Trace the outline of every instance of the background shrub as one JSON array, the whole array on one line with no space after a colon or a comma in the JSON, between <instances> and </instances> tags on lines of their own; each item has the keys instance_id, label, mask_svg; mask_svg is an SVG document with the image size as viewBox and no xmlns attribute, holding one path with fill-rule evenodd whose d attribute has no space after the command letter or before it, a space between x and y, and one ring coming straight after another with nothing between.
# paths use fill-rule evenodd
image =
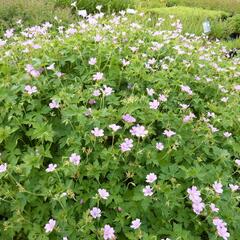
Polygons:
<instances>
[{"instance_id":1,"label":"background shrub","mask_svg":"<svg viewBox=\"0 0 240 240\"><path fill-rule=\"evenodd\" d=\"M179 5L191 7L199 7L207 9L216 10L220 10L229 12L234 13L239 13L240 11L240 0L166 0L166 4L169 6Z\"/></svg>"},{"instance_id":2,"label":"background shrub","mask_svg":"<svg viewBox=\"0 0 240 240\"><path fill-rule=\"evenodd\" d=\"M226 30L229 36L234 38L238 38L240 35L240 14L237 14L232 17L227 19L227 23L226 23L227 25Z\"/></svg>"},{"instance_id":3,"label":"background shrub","mask_svg":"<svg viewBox=\"0 0 240 240\"><path fill-rule=\"evenodd\" d=\"M90 0L92 1L86 0L76 0L77 4L77 7L80 9L84 9L88 11L89 13L96 12L96 6L98 5L102 5L102 11L107 12L117 12L121 10L125 9L129 7L133 7L134 5L134 0L120 0L122 1L116 0ZM74 2L70 0L56 0L56 5L59 6L70 6L71 2Z\"/></svg>"},{"instance_id":4,"label":"background shrub","mask_svg":"<svg viewBox=\"0 0 240 240\"><path fill-rule=\"evenodd\" d=\"M203 32L203 22L207 19L209 19L211 26L212 31L211 34L212 37L223 38L227 36L226 27L226 23L222 20L229 16L228 12L220 11L208 10L200 8L194 8L178 6L174 6L176 7L154 8L147 11L151 13L149 15L154 14L158 17L162 17L166 19L163 24L164 26L169 28L171 20L169 19L169 15L173 15L178 19L180 19L183 24L183 31L185 32L194 33L200 36Z\"/></svg>"},{"instance_id":5,"label":"background shrub","mask_svg":"<svg viewBox=\"0 0 240 240\"><path fill-rule=\"evenodd\" d=\"M44 22L49 21L54 22L54 17L56 16L61 19L63 23L67 23L72 22L74 18L71 13L70 8L61 8L55 7L55 3L53 1L39 0L27 0L29 1L21 0L0 0L0 32L1 32L8 28L17 28L20 26L16 23L20 18L25 26L38 25Z\"/></svg>"}]
</instances>

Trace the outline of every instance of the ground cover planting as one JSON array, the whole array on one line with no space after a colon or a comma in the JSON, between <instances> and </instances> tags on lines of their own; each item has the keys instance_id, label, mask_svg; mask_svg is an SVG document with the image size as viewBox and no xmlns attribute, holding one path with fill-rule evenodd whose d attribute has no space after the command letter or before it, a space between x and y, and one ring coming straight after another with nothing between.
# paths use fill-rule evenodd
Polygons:
<instances>
[{"instance_id":1,"label":"ground cover planting","mask_svg":"<svg viewBox=\"0 0 240 240\"><path fill-rule=\"evenodd\" d=\"M209 41L208 37L183 32L183 25L176 16L152 17L131 8L106 17L101 10L101 6L97 6L98 13L90 15L84 10L78 10L79 20L67 26L53 26L50 22L20 30L18 34L9 28L0 40L0 153L0 239L62 240L93 239L195 240L210 239L238 240L240 231L239 221L240 127L240 76L239 57L228 58L228 48L219 41ZM169 30L164 27L165 21L171 22Z\"/></svg>"}]
</instances>

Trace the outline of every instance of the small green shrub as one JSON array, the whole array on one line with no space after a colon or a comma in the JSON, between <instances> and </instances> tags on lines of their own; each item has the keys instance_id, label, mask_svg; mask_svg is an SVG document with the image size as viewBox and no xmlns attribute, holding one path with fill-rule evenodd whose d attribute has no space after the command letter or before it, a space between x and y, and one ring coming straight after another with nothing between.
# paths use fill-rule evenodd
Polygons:
<instances>
[{"instance_id":1,"label":"small green shrub","mask_svg":"<svg viewBox=\"0 0 240 240\"><path fill-rule=\"evenodd\" d=\"M165 29L161 19L151 19L147 16L127 14L123 16L114 15L96 19L99 24L93 24L84 19L58 33L49 30L43 34L40 27L32 29L33 36L29 37L19 34L0 40L0 223L0 240L112 240L116 238L120 240L154 240L158 239L187 240L220 239L220 233L226 240L238 240L240 231L239 191L240 187L240 117L240 71L239 58L229 59L225 57L226 47L219 42L210 41L205 37L182 34L180 25L174 18L168 23L173 25L171 30Z\"/></svg>"}]
</instances>

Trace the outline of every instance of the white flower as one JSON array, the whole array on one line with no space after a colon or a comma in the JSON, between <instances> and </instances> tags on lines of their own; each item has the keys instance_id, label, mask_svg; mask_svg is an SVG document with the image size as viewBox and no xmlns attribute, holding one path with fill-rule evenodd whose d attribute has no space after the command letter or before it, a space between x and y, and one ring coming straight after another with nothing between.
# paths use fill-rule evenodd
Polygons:
<instances>
[{"instance_id":1,"label":"white flower","mask_svg":"<svg viewBox=\"0 0 240 240\"><path fill-rule=\"evenodd\" d=\"M79 10L78 13L78 15L84 18L87 16L87 11L85 10Z\"/></svg>"},{"instance_id":2,"label":"white flower","mask_svg":"<svg viewBox=\"0 0 240 240\"><path fill-rule=\"evenodd\" d=\"M97 63L97 59L95 57L91 57L93 58L90 58L88 62L90 66L91 65L95 65Z\"/></svg>"},{"instance_id":3,"label":"white flower","mask_svg":"<svg viewBox=\"0 0 240 240\"><path fill-rule=\"evenodd\" d=\"M121 126L115 124L111 124L110 126L109 124L109 128L110 128L115 132L119 130L120 128L121 130Z\"/></svg>"}]
</instances>

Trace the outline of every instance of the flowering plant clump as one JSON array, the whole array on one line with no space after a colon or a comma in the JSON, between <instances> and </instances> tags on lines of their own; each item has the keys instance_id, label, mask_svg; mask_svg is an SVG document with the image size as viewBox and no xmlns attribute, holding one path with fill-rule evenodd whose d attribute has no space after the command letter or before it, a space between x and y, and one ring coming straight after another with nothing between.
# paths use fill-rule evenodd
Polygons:
<instances>
[{"instance_id":1,"label":"flowering plant clump","mask_svg":"<svg viewBox=\"0 0 240 240\"><path fill-rule=\"evenodd\" d=\"M211 239L238 240L240 231L239 185L240 169L240 64L240 59L236 57L230 59L226 58L227 49L219 41L210 42L206 36L196 36L192 34L182 34L182 24L171 15L172 29L163 29L163 19L152 19L137 11L132 9L105 17L100 8L97 14L91 15L81 9L79 22L66 27L58 26L55 31L50 23L24 29L18 34L13 31L0 39L0 122L0 230L1 239L71 240L82 239L153 239L190 240Z\"/></svg>"}]
</instances>

